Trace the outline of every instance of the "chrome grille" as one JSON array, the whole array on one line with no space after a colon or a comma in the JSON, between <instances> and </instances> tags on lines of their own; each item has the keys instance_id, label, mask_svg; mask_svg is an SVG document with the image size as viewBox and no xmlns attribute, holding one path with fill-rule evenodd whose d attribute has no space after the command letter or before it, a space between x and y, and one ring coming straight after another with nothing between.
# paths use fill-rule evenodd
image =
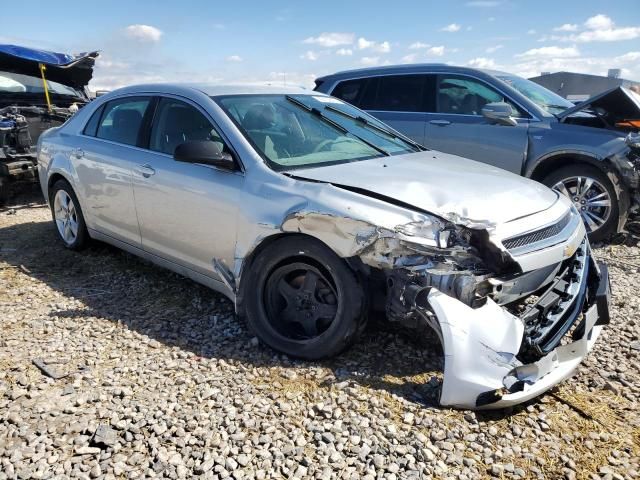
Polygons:
<instances>
[{"instance_id":1,"label":"chrome grille","mask_svg":"<svg viewBox=\"0 0 640 480\"><path fill-rule=\"evenodd\" d=\"M554 224L541 229L510 238L503 241L503 244L506 249L510 250L522 247L542 241L557 235L567 226L571 219L571 212L568 212L561 220Z\"/></svg>"}]
</instances>

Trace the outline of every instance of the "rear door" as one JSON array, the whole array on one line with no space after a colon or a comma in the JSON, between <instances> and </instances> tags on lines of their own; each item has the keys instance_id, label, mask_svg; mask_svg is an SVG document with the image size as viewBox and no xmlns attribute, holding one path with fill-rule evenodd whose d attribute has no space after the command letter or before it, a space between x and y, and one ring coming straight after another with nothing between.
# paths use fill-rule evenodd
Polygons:
<instances>
[{"instance_id":1,"label":"rear door","mask_svg":"<svg viewBox=\"0 0 640 480\"><path fill-rule=\"evenodd\" d=\"M360 79L349 80L341 82L336 86L331 94L366 111L398 131L420 144L424 144L427 117L425 112L433 110L432 96L428 95L428 91L433 91L435 82L435 76L423 74L409 74L407 75L389 75Z\"/></svg>"},{"instance_id":2,"label":"rear door","mask_svg":"<svg viewBox=\"0 0 640 480\"><path fill-rule=\"evenodd\" d=\"M144 123L150 113L151 97L135 95L119 98L108 102L97 110L92 116L84 129L81 147L72 150L71 161L79 180L77 184L87 219L88 227L121 241L137 247L141 247L140 234L133 195L132 174L133 168L146 153L139 147Z\"/></svg>"},{"instance_id":3,"label":"rear door","mask_svg":"<svg viewBox=\"0 0 640 480\"><path fill-rule=\"evenodd\" d=\"M447 74L439 74L435 90L436 112L427 114L426 134L424 143L428 148L461 156L486 163L520 174L525 158L527 146L527 137L530 115L502 93L482 80L465 75ZM518 126L508 126L489 123L481 114L482 107L488 103L504 101L511 104L518 122Z\"/></svg>"}]
</instances>

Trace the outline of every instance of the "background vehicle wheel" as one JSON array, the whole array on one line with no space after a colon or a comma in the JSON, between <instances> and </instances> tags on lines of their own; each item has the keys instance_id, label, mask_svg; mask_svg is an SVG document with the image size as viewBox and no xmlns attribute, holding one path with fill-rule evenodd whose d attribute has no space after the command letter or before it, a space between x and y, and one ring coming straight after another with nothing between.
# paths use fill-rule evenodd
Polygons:
<instances>
[{"instance_id":1,"label":"background vehicle wheel","mask_svg":"<svg viewBox=\"0 0 640 480\"><path fill-rule=\"evenodd\" d=\"M66 248L73 250L80 250L88 245L89 237L81 208L78 200L70 184L65 180L62 179L55 182L50 192L50 203L52 211L53 220L59 237Z\"/></svg>"},{"instance_id":2,"label":"background vehicle wheel","mask_svg":"<svg viewBox=\"0 0 640 480\"><path fill-rule=\"evenodd\" d=\"M310 360L333 356L352 344L365 321L366 301L363 289L356 275L343 260L319 241L306 237L286 237L266 247L254 260L246 274L246 283L243 288L247 324L264 343L275 349L289 355Z\"/></svg>"},{"instance_id":3,"label":"background vehicle wheel","mask_svg":"<svg viewBox=\"0 0 640 480\"><path fill-rule=\"evenodd\" d=\"M619 207L616 193L611 181L605 173L599 169L590 165L582 165L578 164L561 168L549 175L541 182L570 198L581 215L585 224L591 242L603 241L616 232L619 219Z\"/></svg>"}]
</instances>

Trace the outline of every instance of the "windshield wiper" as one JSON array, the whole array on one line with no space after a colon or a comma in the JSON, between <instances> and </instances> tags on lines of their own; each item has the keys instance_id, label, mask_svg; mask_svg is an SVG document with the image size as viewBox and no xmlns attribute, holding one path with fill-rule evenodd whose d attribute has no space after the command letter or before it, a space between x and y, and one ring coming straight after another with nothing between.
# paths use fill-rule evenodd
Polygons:
<instances>
[{"instance_id":1,"label":"windshield wiper","mask_svg":"<svg viewBox=\"0 0 640 480\"><path fill-rule=\"evenodd\" d=\"M285 95L285 98L291 103L311 113L319 118L326 123L332 126L344 134L352 135L354 137L371 148L386 156L390 156L390 153L381 148L369 141L352 132L351 132L339 123L325 116L320 109L308 105L294 97L289 95Z\"/></svg>"},{"instance_id":2,"label":"windshield wiper","mask_svg":"<svg viewBox=\"0 0 640 480\"><path fill-rule=\"evenodd\" d=\"M348 113L330 105L326 105L325 109L339 114L352 120L363 124L371 129L384 134L394 139L400 140L412 146L420 151L428 150L416 142L406 137L399 135L391 130L384 128L376 123L372 122L365 117Z\"/></svg>"},{"instance_id":3,"label":"windshield wiper","mask_svg":"<svg viewBox=\"0 0 640 480\"><path fill-rule=\"evenodd\" d=\"M570 107L562 105L550 104L544 103L543 106L546 107L560 109L565 110L569 108L571 108Z\"/></svg>"}]
</instances>

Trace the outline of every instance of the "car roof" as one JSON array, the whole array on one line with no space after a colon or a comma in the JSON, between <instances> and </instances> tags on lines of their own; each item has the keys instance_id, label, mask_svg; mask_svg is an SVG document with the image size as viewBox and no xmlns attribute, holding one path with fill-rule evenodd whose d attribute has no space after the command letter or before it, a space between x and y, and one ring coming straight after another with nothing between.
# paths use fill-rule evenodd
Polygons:
<instances>
[{"instance_id":1,"label":"car roof","mask_svg":"<svg viewBox=\"0 0 640 480\"><path fill-rule=\"evenodd\" d=\"M416 64L404 64L362 68L342 71L318 78L317 81L324 81L335 78L344 78L363 77L381 75L415 73L435 73L440 72L463 73L483 73L490 76L503 75L509 75L508 73L495 70L474 68L468 67L451 65L442 63L418 63Z\"/></svg>"},{"instance_id":2,"label":"car roof","mask_svg":"<svg viewBox=\"0 0 640 480\"><path fill-rule=\"evenodd\" d=\"M184 94L189 92L198 91L210 96L253 94L311 94L316 95L319 93L297 86L283 86L259 84L244 84L232 85L210 84L188 83L153 83L149 84L141 84L124 87L114 91L120 94L133 93L157 93Z\"/></svg>"}]
</instances>

